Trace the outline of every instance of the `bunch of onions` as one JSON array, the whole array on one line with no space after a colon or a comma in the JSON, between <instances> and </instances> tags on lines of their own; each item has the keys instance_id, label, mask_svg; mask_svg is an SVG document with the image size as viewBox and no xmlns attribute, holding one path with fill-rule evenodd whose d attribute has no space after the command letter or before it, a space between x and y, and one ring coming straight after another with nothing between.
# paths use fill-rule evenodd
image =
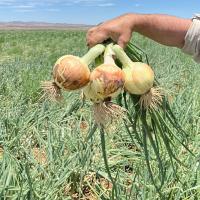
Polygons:
<instances>
[{"instance_id":1,"label":"bunch of onions","mask_svg":"<svg viewBox=\"0 0 200 200\"><path fill-rule=\"evenodd\" d=\"M58 100L62 99L61 90L62 89L68 91L80 89L87 85L90 80L90 73L89 64L97 57L104 52L105 48L103 44L98 44L92 48L82 57L81 58L76 56L70 55L65 55L59 58L55 64L53 68L53 81L43 81L41 85L46 95L52 100Z\"/></svg>"},{"instance_id":2,"label":"bunch of onions","mask_svg":"<svg viewBox=\"0 0 200 200\"><path fill-rule=\"evenodd\" d=\"M157 106L161 104L162 100L162 93L159 87L153 87L154 81L154 73L151 67L148 65L144 63L140 62L134 62L128 57L123 49L118 45L114 45L113 48L112 48L117 58L119 59L123 66L123 70L125 78L125 84L124 86L126 91L127 91L131 94L139 95L140 96L140 100L139 100L141 108L148 109L153 109L157 108Z\"/></svg>"},{"instance_id":3,"label":"bunch of onions","mask_svg":"<svg viewBox=\"0 0 200 200\"><path fill-rule=\"evenodd\" d=\"M104 63L100 65L93 70L90 75L90 81L88 85L83 90L83 92L86 98L90 100L94 103L93 110L94 114L94 118L97 124L105 125L112 122L115 119L123 116L125 110L119 106L111 102L111 99L115 98L118 95L122 92L124 85L124 75L122 71L115 63L113 57L114 53L112 49L113 44L109 44L106 48L104 54Z\"/></svg>"}]
</instances>

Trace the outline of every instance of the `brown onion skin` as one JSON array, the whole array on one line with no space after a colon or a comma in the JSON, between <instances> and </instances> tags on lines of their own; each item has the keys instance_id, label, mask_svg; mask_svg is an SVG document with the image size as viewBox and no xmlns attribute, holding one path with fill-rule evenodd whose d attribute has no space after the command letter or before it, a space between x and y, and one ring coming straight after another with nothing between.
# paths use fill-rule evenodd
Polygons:
<instances>
[{"instance_id":1,"label":"brown onion skin","mask_svg":"<svg viewBox=\"0 0 200 200\"><path fill-rule=\"evenodd\" d=\"M99 94L105 96L105 98L110 97L108 96L114 93L121 88L123 88L125 80L124 79L124 74L122 70L115 65L111 64L103 64L95 68L91 74L90 79L91 81L97 79L102 80L103 86L104 86L103 93L104 94Z\"/></svg>"},{"instance_id":2,"label":"brown onion skin","mask_svg":"<svg viewBox=\"0 0 200 200\"><path fill-rule=\"evenodd\" d=\"M56 83L58 83L59 88L61 85L62 87L62 89L69 90L74 90L79 89L87 85L87 84L90 80L90 71L87 65L78 57L71 55L67 55L62 57L56 62L56 63L53 70L53 77Z\"/></svg>"}]
</instances>

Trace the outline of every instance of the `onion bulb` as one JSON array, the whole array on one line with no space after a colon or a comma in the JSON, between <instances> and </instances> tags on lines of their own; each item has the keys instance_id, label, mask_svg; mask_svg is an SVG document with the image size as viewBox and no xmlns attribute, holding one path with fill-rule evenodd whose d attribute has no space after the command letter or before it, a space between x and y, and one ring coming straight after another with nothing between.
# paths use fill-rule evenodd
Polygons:
<instances>
[{"instance_id":1,"label":"onion bulb","mask_svg":"<svg viewBox=\"0 0 200 200\"><path fill-rule=\"evenodd\" d=\"M42 88L43 88L45 92L51 99L55 100L59 100L61 97L61 89L68 91L75 90L82 88L87 85L90 80L90 73L89 64L98 56L103 52L105 48L104 45L99 44L89 50L84 56L80 58L76 56L70 55L65 55L59 58L56 62L53 68L53 81L48 81L42 82Z\"/></svg>"},{"instance_id":2,"label":"onion bulb","mask_svg":"<svg viewBox=\"0 0 200 200\"><path fill-rule=\"evenodd\" d=\"M94 117L96 122L103 125L108 122L108 123L115 118L119 117L124 111L121 107L111 102L111 99L115 98L117 96L122 92L124 85L124 76L123 72L115 63L113 57L114 53L112 50L112 44L111 44L106 47L104 54L104 63L98 66L91 72L90 77L90 81L88 85L83 89L84 94L86 98L91 100L94 104Z\"/></svg>"},{"instance_id":3,"label":"onion bulb","mask_svg":"<svg viewBox=\"0 0 200 200\"><path fill-rule=\"evenodd\" d=\"M127 91L132 94L138 95L142 96L140 98L140 103L141 107L146 109L151 108L155 108L160 104L162 100L162 96L161 92L159 88L153 87L154 81L154 73L151 67L148 65L144 63L140 62L134 62L128 57L123 49L118 45L114 45L113 48L112 48L117 58L119 59L123 66L123 70L125 78L125 84L124 86Z\"/></svg>"}]
</instances>

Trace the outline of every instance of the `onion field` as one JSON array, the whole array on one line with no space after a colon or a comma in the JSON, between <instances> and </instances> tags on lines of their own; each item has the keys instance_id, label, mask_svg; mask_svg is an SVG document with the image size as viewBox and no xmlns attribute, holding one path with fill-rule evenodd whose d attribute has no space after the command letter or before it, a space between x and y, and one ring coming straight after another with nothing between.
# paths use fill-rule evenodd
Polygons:
<instances>
[{"instance_id":1,"label":"onion field","mask_svg":"<svg viewBox=\"0 0 200 200\"><path fill-rule=\"evenodd\" d=\"M194 62L190 56L183 54L180 50L160 45L137 34L133 34L132 43L144 51L143 57L147 60L154 70L160 86L164 89L166 98L176 119L172 122L166 121L164 128L160 127L161 138L151 130L149 136L137 135L131 124L124 119L112 124L103 131L96 126L91 109L91 101L83 101L80 91L63 93L65 99L61 103L53 102L42 98L41 81L52 79L52 68L57 59L62 56L68 54L83 56L88 50L85 39L86 32L82 31L49 30L15 31L6 31L0 31L0 75L1 79L0 88L0 199L11 200L33 199L52 200L113 200L154 200L158 199L181 200L200 200L200 65ZM127 98L129 116L134 114L134 109ZM172 135L165 137L166 126ZM177 130L171 124L178 124L181 128ZM184 139L177 141L183 134L181 130L185 133ZM120 103L120 97L113 101ZM140 124L136 129L140 133ZM137 143L141 138L141 144Z\"/></svg>"}]
</instances>

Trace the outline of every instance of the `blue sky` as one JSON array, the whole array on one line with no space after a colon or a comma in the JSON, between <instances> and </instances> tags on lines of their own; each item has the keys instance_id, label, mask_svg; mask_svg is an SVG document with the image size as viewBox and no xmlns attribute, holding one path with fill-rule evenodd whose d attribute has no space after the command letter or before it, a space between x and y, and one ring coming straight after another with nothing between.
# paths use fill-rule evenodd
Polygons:
<instances>
[{"instance_id":1,"label":"blue sky","mask_svg":"<svg viewBox=\"0 0 200 200\"><path fill-rule=\"evenodd\" d=\"M187 18L192 17L194 13L200 13L200 0L0 0L0 21L35 21L52 22L71 23L96 24L124 13L130 12L145 13L161 13L170 14L178 16Z\"/></svg>"}]
</instances>

